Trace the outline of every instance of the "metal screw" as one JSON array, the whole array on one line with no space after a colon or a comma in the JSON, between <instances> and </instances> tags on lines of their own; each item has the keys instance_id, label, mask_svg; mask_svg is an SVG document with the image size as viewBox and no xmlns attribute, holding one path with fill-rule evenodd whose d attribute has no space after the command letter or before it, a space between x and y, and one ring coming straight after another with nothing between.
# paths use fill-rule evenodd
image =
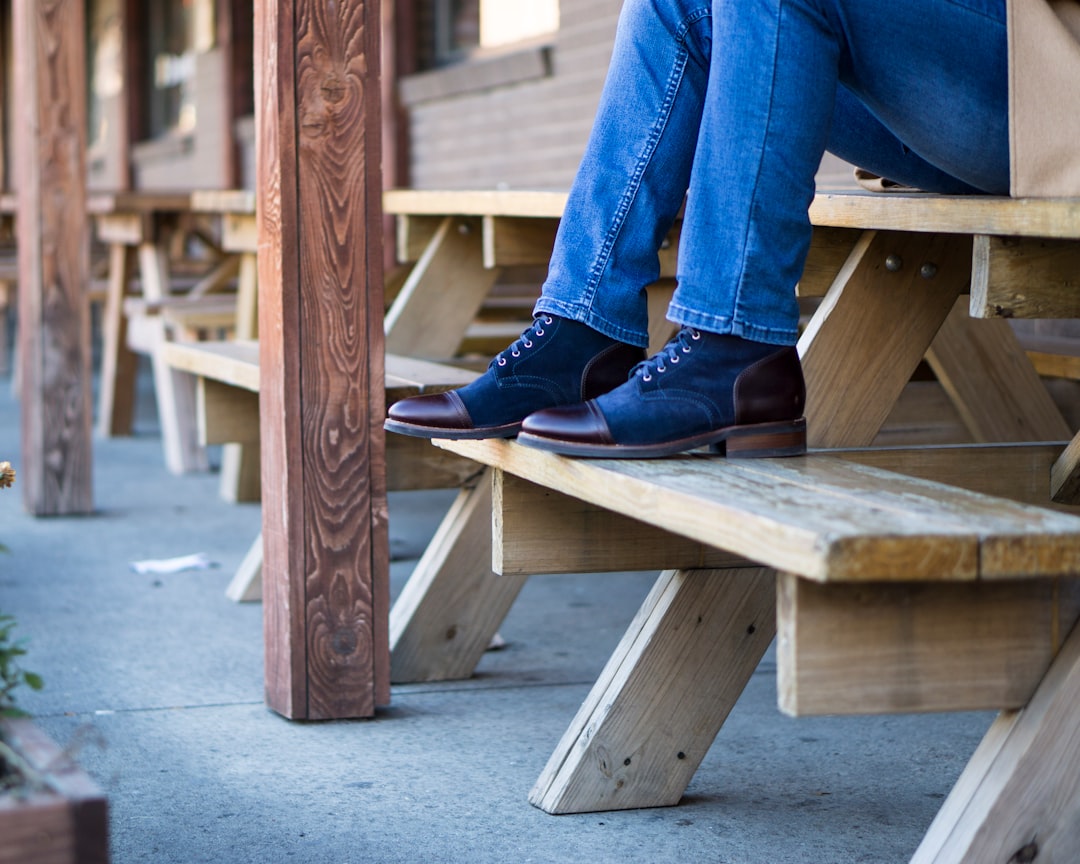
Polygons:
<instances>
[{"instance_id":1,"label":"metal screw","mask_svg":"<svg viewBox=\"0 0 1080 864\"><path fill-rule=\"evenodd\" d=\"M902 268L903 264L902 260L898 255L892 254L886 258L885 265L886 269L891 272L897 272Z\"/></svg>"},{"instance_id":2,"label":"metal screw","mask_svg":"<svg viewBox=\"0 0 1080 864\"><path fill-rule=\"evenodd\" d=\"M927 262L920 267L920 276L925 279L932 279L937 275L938 269L935 263Z\"/></svg>"}]
</instances>

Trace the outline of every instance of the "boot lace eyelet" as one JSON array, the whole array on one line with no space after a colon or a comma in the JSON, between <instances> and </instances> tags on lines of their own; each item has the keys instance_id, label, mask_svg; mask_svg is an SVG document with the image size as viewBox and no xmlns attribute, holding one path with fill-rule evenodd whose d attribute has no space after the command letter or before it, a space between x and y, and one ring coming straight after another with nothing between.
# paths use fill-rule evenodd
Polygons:
<instances>
[{"instance_id":1,"label":"boot lace eyelet","mask_svg":"<svg viewBox=\"0 0 1080 864\"><path fill-rule=\"evenodd\" d=\"M677 354L670 357L669 360L672 365L676 365L680 362L680 358Z\"/></svg>"},{"instance_id":2,"label":"boot lace eyelet","mask_svg":"<svg viewBox=\"0 0 1080 864\"><path fill-rule=\"evenodd\" d=\"M691 338L695 341L699 341L701 338L701 332L694 330L691 335Z\"/></svg>"},{"instance_id":3,"label":"boot lace eyelet","mask_svg":"<svg viewBox=\"0 0 1080 864\"><path fill-rule=\"evenodd\" d=\"M506 358L500 355L497 360L497 364L501 367L506 366L507 362Z\"/></svg>"},{"instance_id":4,"label":"boot lace eyelet","mask_svg":"<svg viewBox=\"0 0 1080 864\"><path fill-rule=\"evenodd\" d=\"M538 337L541 336L545 335L545 331L541 328L536 328L535 333Z\"/></svg>"},{"instance_id":5,"label":"boot lace eyelet","mask_svg":"<svg viewBox=\"0 0 1080 864\"><path fill-rule=\"evenodd\" d=\"M533 347L533 343L527 340L523 340L523 346L527 349L531 349L529 348Z\"/></svg>"},{"instance_id":6,"label":"boot lace eyelet","mask_svg":"<svg viewBox=\"0 0 1080 864\"><path fill-rule=\"evenodd\" d=\"M515 348L511 353L513 357L517 358L521 356L519 351Z\"/></svg>"},{"instance_id":7,"label":"boot lace eyelet","mask_svg":"<svg viewBox=\"0 0 1080 864\"><path fill-rule=\"evenodd\" d=\"M658 365L657 368L657 372L661 374L662 374L666 371L666 367L662 365Z\"/></svg>"},{"instance_id":8,"label":"boot lace eyelet","mask_svg":"<svg viewBox=\"0 0 1080 864\"><path fill-rule=\"evenodd\" d=\"M645 382L649 382L652 380L652 376L648 373L644 373L642 376L642 380Z\"/></svg>"}]
</instances>

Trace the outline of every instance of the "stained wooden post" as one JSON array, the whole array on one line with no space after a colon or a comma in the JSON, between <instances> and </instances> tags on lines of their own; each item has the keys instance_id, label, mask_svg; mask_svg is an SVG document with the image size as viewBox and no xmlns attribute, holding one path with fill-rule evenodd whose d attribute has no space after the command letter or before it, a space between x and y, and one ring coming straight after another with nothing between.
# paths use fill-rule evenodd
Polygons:
<instances>
[{"instance_id":1,"label":"stained wooden post","mask_svg":"<svg viewBox=\"0 0 1080 864\"><path fill-rule=\"evenodd\" d=\"M388 553L383 432L384 376L383 372L379 61L379 5L377 0L274 0L256 4L256 114L258 165L260 387L264 550L263 588L266 692L269 707L295 720L370 716L389 700L388 603Z\"/></svg>"},{"instance_id":2,"label":"stained wooden post","mask_svg":"<svg viewBox=\"0 0 1080 864\"><path fill-rule=\"evenodd\" d=\"M19 333L18 345L22 409L22 462L19 475L27 510L36 515L65 515L92 511L91 379L89 318L86 294L89 272L89 245L85 180L86 123L84 2L77 0L15 0L13 11L17 102L14 123L18 189Z\"/></svg>"}]
</instances>

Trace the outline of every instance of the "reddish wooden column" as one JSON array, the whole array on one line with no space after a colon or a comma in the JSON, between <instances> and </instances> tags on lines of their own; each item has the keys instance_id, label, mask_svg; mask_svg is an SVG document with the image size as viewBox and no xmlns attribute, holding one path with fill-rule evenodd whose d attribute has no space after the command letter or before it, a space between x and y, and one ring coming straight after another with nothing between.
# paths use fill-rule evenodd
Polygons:
<instances>
[{"instance_id":1,"label":"reddish wooden column","mask_svg":"<svg viewBox=\"0 0 1080 864\"><path fill-rule=\"evenodd\" d=\"M263 590L266 688L269 707L292 719L321 719L372 716L376 706L389 702L388 603L388 550L382 417L384 412L379 81L379 4L374 0L275 0L256 4L256 111L258 167L260 385L264 547Z\"/></svg>"},{"instance_id":2,"label":"reddish wooden column","mask_svg":"<svg viewBox=\"0 0 1080 864\"><path fill-rule=\"evenodd\" d=\"M91 377L89 317L86 296L89 272L89 227L86 214L85 153L86 146L85 25L83 0L15 0L13 11L17 102L12 124L15 135L18 194L19 325L18 340L22 418L22 463L19 467L26 509L36 515L65 515L92 511Z\"/></svg>"}]
</instances>

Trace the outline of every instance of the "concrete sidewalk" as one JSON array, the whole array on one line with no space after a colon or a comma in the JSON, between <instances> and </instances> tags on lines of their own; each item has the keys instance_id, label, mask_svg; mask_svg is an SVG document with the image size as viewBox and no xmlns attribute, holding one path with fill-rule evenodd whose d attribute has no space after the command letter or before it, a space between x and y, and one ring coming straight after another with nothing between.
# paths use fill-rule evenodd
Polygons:
<instances>
[{"instance_id":1,"label":"concrete sidewalk","mask_svg":"<svg viewBox=\"0 0 1080 864\"><path fill-rule=\"evenodd\" d=\"M987 713L904 717L789 719L776 710L774 654L766 656L677 808L552 817L528 805L526 795L656 576L650 573L536 577L529 581L501 630L508 646L486 655L475 678L464 682L393 687L392 706L372 721L301 723L286 721L263 706L261 607L227 601L224 589L260 525L258 506L225 504L218 497L216 475L174 477L165 471L147 382L135 437L95 442L95 515L35 520L23 511L20 487L0 492L0 540L11 552L0 557L0 609L19 618L17 634L30 640L25 667L43 675L47 687L20 699L48 734L77 748L79 759L110 797L114 862L284 862L493 862L745 862L749 864L906 863L991 719ZM399 493L389 502L395 595L453 497L451 493ZM0 378L0 460L20 461L18 410L7 379ZM218 566L168 575L136 575L130 562L205 552Z\"/></svg>"}]
</instances>

